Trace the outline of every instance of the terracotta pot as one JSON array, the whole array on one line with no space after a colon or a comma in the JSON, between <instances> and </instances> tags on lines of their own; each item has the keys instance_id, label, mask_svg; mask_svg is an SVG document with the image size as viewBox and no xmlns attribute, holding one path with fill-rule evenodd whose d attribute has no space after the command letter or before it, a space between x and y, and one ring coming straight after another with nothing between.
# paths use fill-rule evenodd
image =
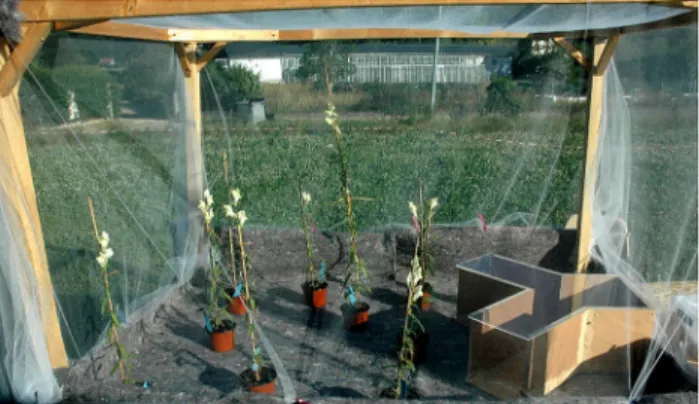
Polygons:
<instances>
[{"instance_id":1,"label":"terracotta pot","mask_svg":"<svg viewBox=\"0 0 699 404\"><path fill-rule=\"evenodd\" d=\"M368 324L369 316L369 310L370 306L366 303L362 302L356 302L355 306L346 303L341 306L341 310L343 315L344 325L345 329L349 331L361 331L365 330Z\"/></svg>"},{"instance_id":2,"label":"terracotta pot","mask_svg":"<svg viewBox=\"0 0 699 404\"><path fill-rule=\"evenodd\" d=\"M418 299L418 304L421 311L426 311L430 309L432 296L432 286L428 283L423 284L422 297Z\"/></svg>"},{"instance_id":3,"label":"terracotta pot","mask_svg":"<svg viewBox=\"0 0 699 404\"><path fill-rule=\"evenodd\" d=\"M211 348L216 352L228 352L234 349L235 345L235 331L234 333L235 324L229 321L224 321L224 325L210 333Z\"/></svg>"},{"instance_id":4,"label":"terracotta pot","mask_svg":"<svg viewBox=\"0 0 699 404\"><path fill-rule=\"evenodd\" d=\"M413 363L416 365L426 362L429 342L429 335L427 332L419 331L418 330L417 334L412 336L413 344ZM402 345L402 341L403 335L402 331L397 334L396 338L398 345L398 349L400 350Z\"/></svg>"},{"instance_id":5,"label":"terracotta pot","mask_svg":"<svg viewBox=\"0 0 699 404\"><path fill-rule=\"evenodd\" d=\"M232 299L229 303L229 312L234 315L239 316L245 315L247 311L245 306L243 303L244 296L240 294L240 296L233 298Z\"/></svg>"},{"instance_id":6,"label":"terracotta pot","mask_svg":"<svg viewBox=\"0 0 699 404\"><path fill-rule=\"evenodd\" d=\"M241 380L246 389L252 392L262 394L274 394L277 376L275 369L268 367L262 367L260 371L260 381L255 380L254 372L250 369L244 370L241 374Z\"/></svg>"},{"instance_id":7,"label":"terracotta pot","mask_svg":"<svg viewBox=\"0 0 699 404\"><path fill-rule=\"evenodd\" d=\"M306 302L310 307L317 308L322 308L326 306L327 302L327 288L328 286L327 281L319 284L315 283L309 286L309 283L304 283L302 286L303 291Z\"/></svg>"}]
</instances>

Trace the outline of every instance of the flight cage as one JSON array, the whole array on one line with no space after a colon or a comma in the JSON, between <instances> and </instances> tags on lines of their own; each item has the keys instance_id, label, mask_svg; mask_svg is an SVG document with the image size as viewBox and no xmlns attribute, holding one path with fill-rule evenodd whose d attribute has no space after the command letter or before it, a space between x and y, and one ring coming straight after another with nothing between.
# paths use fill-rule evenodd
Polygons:
<instances>
[{"instance_id":1,"label":"flight cage","mask_svg":"<svg viewBox=\"0 0 699 404\"><path fill-rule=\"evenodd\" d=\"M19 89L0 98L0 399L47 403L69 398L121 397L134 402L147 393L168 400L266 400L239 387L253 352L245 316L236 316L235 349L223 354L211 350L204 319L212 260L224 266L223 286L233 289L231 263L240 271L237 230L225 217L224 204L232 203L230 188L239 188L247 218L243 228L258 347L277 372L276 399L374 397L396 384L397 342L403 328L418 228L408 203L434 207L431 248L433 267L422 302L432 302L419 314L429 335L426 358L411 381L423 398L474 399L610 395L636 399L657 387L658 357L671 357L688 376L696 375L696 317L681 314L693 303L675 297L697 293L697 30L686 9L653 5L578 5L381 7L275 11L125 19L71 26L50 34L24 73ZM347 333L342 305L349 299L342 284L353 246L366 264L371 292L355 291L370 306L366 330ZM328 285L325 310L312 311L302 288L308 263L301 211L305 202L312 210L307 222L316 270L325 265ZM130 385L121 384L107 330L113 309L126 351L133 352ZM357 240L351 242L336 133L340 135L349 181ZM221 238L220 254L211 254L200 200L206 202L208 190L214 201L212 232ZM105 278L97 261L101 231L109 232L109 304L104 304ZM196 47L183 39L226 34L241 40ZM463 38L463 32L486 36L504 31L515 37L483 40ZM568 39L527 37L527 33L574 32ZM642 24L666 19L669 26L646 31ZM592 262L586 273L575 273L586 254ZM606 27L634 26L618 37ZM36 25L25 38L43 39ZM604 42L585 39L587 34L610 39ZM591 75L602 62L605 75ZM98 36L118 32L127 39Z\"/></svg>"}]
</instances>

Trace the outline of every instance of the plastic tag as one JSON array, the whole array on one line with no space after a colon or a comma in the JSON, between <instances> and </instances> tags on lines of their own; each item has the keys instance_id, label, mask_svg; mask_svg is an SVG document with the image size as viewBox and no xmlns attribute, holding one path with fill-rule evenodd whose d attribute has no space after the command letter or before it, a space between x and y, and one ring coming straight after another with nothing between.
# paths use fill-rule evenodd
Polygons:
<instances>
[{"instance_id":1,"label":"plastic tag","mask_svg":"<svg viewBox=\"0 0 699 404\"><path fill-rule=\"evenodd\" d=\"M319 276L318 277L320 282L323 282L325 278L326 269L326 265L324 261L321 261L320 266L319 272Z\"/></svg>"},{"instance_id":2,"label":"plastic tag","mask_svg":"<svg viewBox=\"0 0 699 404\"><path fill-rule=\"evenodd\" d=\"M251 370L255 372L257 372L259 369L258 365L256 364L258 363L253 362L251 366Z\"/></svg>"},{"instance_id":3,"label":"plastic tag","mask_svg":"<svg viewBox=\"0 0 699 404\"><path fill-rule=\"evenodd\" d=\"M350 285L348 288L348 297L351 305L354 306L356 302L356 298L352 287Z\"/></svg>"},{"instance_id":4,"label":"plastic tag","mask_svg":"<svg viewBox=\"0 0 699 404\"><path fill-rule=\"evenodd\" d=\"M234 298L240 296L242 290L243 284L241 283L239 283L236 288L233 294L233 296Z\"/></svg>"},{"instance_id":5,"label":"plastic tag","mask_svg":"<svg viewBox=\"0 0 699 404\"><path fill-rule=\"evenodd\" d=\"M206 329L211 333L213 332L213 327L211 323L207 314L205 313L204 312L204 317Z\"/></svg>"}]
</instances>

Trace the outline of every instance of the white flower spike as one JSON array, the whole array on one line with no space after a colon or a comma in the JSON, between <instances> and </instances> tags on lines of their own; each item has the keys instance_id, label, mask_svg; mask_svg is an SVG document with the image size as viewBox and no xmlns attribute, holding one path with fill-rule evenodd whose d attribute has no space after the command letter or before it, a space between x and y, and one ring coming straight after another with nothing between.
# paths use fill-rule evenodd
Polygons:
<instances>
[{"instance_id":1,"label":"white flower spike","mask_svg":"<svg viewBox=\"0 0 699 404\"><path fill-rule=\"evenodd\" d=\"M241 226L245 225L244 224L247 220L248 219L244 210L242 210L238 212L237 216Z\"/></svg>"},{"instance_id":2,"label":"white flower spike","mask_svg":"<svg viewBox=\"0 0 699 404\"><path fill-rule=\"evenodd\" d=\"M434 210L438 205L438 200L437 198L433 198L429 200L429 205L430 209Z\"/></svg>"},{"instance_id":3,"label":"white flower spike","mask_svg":"<svg viewBox=\"0 0 699 404\"><path fill-rule=\"evenodd\" d=\"M236 217L236 213L234 211L232 206L228 204L225 204L223 207L225 216L230 219L234 219Z\"/></svg>"},{"instance_id":4,"label":"white flower spike","mask_svg":"<svg viewBox=\"0 0 699 404\"><path fill-rule=\"evenodd\" d=\"M213 198L208 188L204 192L204 198L207 204L207 206L209 206L213 205Z\"/></svg>"},{"instance_id":5,"label":"white flower spike","mask_svg":"<svg viewBox=\"0 0 699 404\"><path fill-rule=\"evenodd\" d=\"M109 234L106 232L104 231L103 230L99 239L99 243L102 249L107 248L109 244L110 240Z\"/></svg>"},{"instance_id":6,"label":"white flower spike","mask_svg":"<svg viewBox=\"0 0 699 404\"><path fill-rule=\"evenodd\" d=\"M307 192L303 191L305 192L302 192L302 197L303 201L307 204L311 202L311 194Z\"/></svg>"},{"instance_id":7,"label":"white flower spike","mask_svg":"<svg viewBox=\"0 0 699 404\"><path fill-rule=\"evenodd\" d=\"M409 208L413 216L417 217L417 208L415 204L411 201L409 203Z\"/></svg>"},{"instance_id":8,"label":"white flower spike","mask_svg":"<svg viewBox=\"0 0 699 404\"><path fill-rule=\"evenodd\" d=\"M237 188L234 189L230 191L232 200L233 200L233 206L237 206L242 196L240 190Z\"/></svg>"}]
</instances>

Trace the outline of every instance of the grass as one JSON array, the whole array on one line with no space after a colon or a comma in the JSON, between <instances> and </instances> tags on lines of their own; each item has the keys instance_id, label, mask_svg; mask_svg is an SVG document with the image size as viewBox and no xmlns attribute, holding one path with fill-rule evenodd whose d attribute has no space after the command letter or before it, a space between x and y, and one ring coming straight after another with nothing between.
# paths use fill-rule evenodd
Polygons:
<instances>
[{"instance_id":1,"label":"grass","mask_svg":"<svg viewBox=\"0 0 699 404\"><path fill-rule=\"evenodd\" d=\"M414 199L419 177L425 185L425 194L439 198L440 206L434 221L443 224L471 221L481 212L489 222L510 220L519 212L536 225L561 227L578 209L584 138L581 115L552 114L544 120L541 114L516 117L497 116L404 121L396 119L341 121L351 157L350 177L354 196L372 199L355 203L359 232L386 225L409 223L406 201ZM100 287L86 198L92 195L102 228L110 233L115 254L111 268L118 271L112 291L119 310L130 310L123 304L169 283L176 277L176 266L168 260L174 252L171 235L173 211L171 192L183 175L173 173L176 161L183 162L184 151L177 149L177 134L153 132L127 133L117 131L106 134L79 134L80 144L69 134L28 134L31 162L53 284L62 306L68 313L68 322L77 346L67 342L72 357L94 343L92 333L105 324L99 313ZM256 129L234 125L228 133L211 118L204 125L205 160L208 180L216 201L225 200L221 155L226 150L252 226L273 228L298 227L298 179L313 196L317 210L314 214L318 227L342 229L344 216L339 201L340 182L329 128L321 121L271 121ZM696 116L683 110L664 111L649 108L634 110L634 183L630 211L634 261L649 280L696 278ZM647 148L648 144L676 149Z\"/></svg>"}]
</instances>

